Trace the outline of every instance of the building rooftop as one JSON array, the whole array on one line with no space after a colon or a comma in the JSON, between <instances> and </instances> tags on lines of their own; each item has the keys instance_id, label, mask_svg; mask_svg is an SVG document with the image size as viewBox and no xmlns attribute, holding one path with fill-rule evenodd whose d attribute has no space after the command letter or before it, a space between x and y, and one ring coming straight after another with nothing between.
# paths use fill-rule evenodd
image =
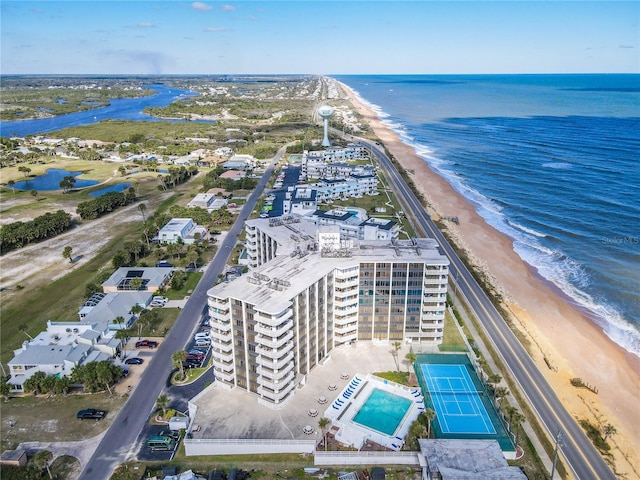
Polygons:
<instances>
[{"instance_id":1,"label":"building rooftop","mask_svg":"<svg viewBox=\"0 0 640 480\"><path fill-rule=\"evenodd\" d=\"M222 298L241 298L249 303L260 306L261 311L273 314L279 313L289 307L291 298L335 269L343 269L357 266L363 262L423 262L435 265L449 265L449 260L439 252L437 243L432 239L416 239L415 243L411 241L397 241L393 244L388 241L378 240L345 242L342 249L321 251L314 237L291 242L293 247L288 255L280 255L246 275L227 283L216 285L207 294ZM296 227L304 225L300 223ZM277 228L285 228L286 225Z\"/></svg>"},{"instance_id":2,"label":"building rooftop","mask_svg":"<svg viewBox=\"0 0 640 480\"><path fill-rule=\"evenodd\" d=\"M430 472L440 472L442 480L526 480L524 473L517 467L512 467L508 465L500 446L496 440L474 440L440 439L432 440L420 439L419 442L421 454L425 457Z\"/></svg>"}]
</instances>

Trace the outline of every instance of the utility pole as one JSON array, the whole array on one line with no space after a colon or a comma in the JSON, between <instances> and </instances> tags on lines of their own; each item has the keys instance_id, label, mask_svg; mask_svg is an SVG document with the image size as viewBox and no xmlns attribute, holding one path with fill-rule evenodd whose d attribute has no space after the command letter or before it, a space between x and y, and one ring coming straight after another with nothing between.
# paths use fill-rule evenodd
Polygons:
<instances>
[{"instance_id":1,"label":"utility pole","mask_svg":"<svg viewBox=\"0 0 640 480\"><path fill-rule=\"evenodd\" d=\"M560 430L558 430L558 432L555 438L555 448L551 473L550 480L554 480L553 479L556 467L558 456L559 451L561 446L563 446L562 441L562 434Z\"/></svg>"}]
</instances>

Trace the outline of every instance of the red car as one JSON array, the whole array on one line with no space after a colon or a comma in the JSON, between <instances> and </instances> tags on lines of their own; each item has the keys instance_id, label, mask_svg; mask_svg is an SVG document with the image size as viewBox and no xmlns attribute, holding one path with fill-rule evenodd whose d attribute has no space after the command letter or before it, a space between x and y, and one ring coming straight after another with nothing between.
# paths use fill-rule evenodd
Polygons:
<instances>
[{"instance_id":1,"label":"red car","mask_svg":"<svg viewBox=\"0 0 640 480\"><path fill-rule=\"evenodd\" d=\"M155 348L158 346L158 342L154 341L146 340L141 340L137 342L136 341L135 347L138 348Z\"/></svg>"}]
</instances>

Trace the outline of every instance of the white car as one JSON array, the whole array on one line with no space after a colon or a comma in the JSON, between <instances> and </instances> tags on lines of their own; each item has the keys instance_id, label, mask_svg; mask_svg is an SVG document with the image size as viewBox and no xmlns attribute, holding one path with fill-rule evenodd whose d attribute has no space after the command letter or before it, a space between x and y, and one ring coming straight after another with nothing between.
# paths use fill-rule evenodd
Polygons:
<instances>
[{"instance_id":1,"label":"white car","mask_svg":"<svg viewBox=\"0 0 640 480\"><path fill-rule=\"evenodd\" d=\"M169 299L167 297L161 296L154 296L152 299L152 303L158 303L165 304L167 303Z\"/></svg>"},{"instance_id":2,"label":"white car","mask_svg":"<svg viewBox=\"0 0 640 480\"><path fill-rule=\"evenodd\" d=\"M195 345L198 346L204 346L204 347L212 345L211 344L211 340L208 338L199 338L195 340Z\"/></svg>"},{"instance_id":3,"label":"white car","mask_svg":"<svg viewBox=\"0 0 640 480\"><path fill-rule=\"evenodd\" d=\"M205 339L210 340L210 337L208 332L197 332L194 337L196 341L201 339Z\"/></svg>"}]
</instances>

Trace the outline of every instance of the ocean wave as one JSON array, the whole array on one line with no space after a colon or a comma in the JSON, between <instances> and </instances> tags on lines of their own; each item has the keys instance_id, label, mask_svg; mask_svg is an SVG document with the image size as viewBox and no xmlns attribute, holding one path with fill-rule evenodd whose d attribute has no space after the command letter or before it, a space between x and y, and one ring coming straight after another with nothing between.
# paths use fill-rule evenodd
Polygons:
<instances>
[{"instance_id":1,"label":"ocean wave","mask_svg":"<svg viewBox=\"0 0 640 480\"><path fill-rule=\"evenodd\" d=\"M640 356L640 332L632 324L625 320L616 308L601 301L597 301L583 289L591 284L591 279L584 267L565 255L534 245L522 242L514 242L514 250L525 262L535 268L540 275L559 289L578 306L587 312L592 320L599 325L610 339L632 354Z\"/></svg>"},{"instance_id":2,"label":"ocean wave","mask_svg":"<svg viewBox=\"0 0 640 480\"><path fill-rule=\"evenodd\" d=\"M542 167L546 168L559 169L567 170L572 168L574 167L570 164L565 162L550 162L542 164Z\"/></svg>"},{"instance_id":3,"label":"ocean wave","mask_svg":"<svg viewBox=\"0 0 640 480\"><path fill-rule=\"evenodd\" d=\"M547 237L547 235L530 228L524 226L516 222L511 220L507 220L508 223L513 227L521 230L536 237L543 238Z\"/></svg>"}]
</instances>

